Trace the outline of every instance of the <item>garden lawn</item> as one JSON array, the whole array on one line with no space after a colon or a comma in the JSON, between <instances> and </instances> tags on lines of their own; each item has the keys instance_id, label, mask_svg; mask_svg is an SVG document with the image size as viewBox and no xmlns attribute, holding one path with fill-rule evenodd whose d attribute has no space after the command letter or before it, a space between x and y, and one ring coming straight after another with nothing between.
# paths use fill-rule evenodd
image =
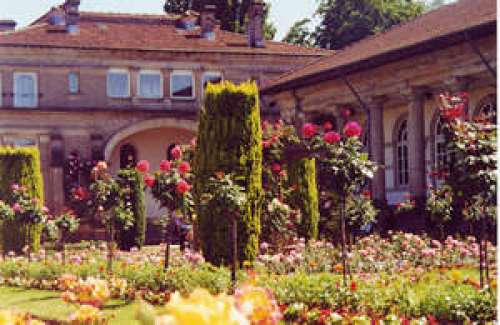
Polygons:
<instances>
[{"instance_id":1,"label":"garden lawn","mask_svg":"<svg viewBox=\"0 0 500 325\"><path fill-rule=\"evenodd\" d=\"M46 320L58 320L56 321L66 320L70 314L76 310L76 306L63 302L60 297L61 292L39 290L27 289L15 287L0 287L0 309L12 309L30 313L39 318ZM119 300L111 300L103 309L104 313L108 315L112 314L114 317L109 324L139 324L135 320L136 309L134 304L130 304Z\"/></svg>"}]
</instances>

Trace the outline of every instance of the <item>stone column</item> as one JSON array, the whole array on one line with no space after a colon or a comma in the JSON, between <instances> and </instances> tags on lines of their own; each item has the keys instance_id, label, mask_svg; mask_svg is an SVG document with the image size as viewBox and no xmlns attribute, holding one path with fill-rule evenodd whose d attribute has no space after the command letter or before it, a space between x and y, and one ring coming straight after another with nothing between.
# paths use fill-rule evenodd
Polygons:
<instances>
[{"instance_id":1,"label":"stone column","mask_svg":"<svg viewBox=\"0 0 500 325\"><path fill-rule=\"evenodd\" d=\"M63 209L65 204L64 189L64 162L65 158L64 151L64 146L63 137L59 134L53 134L51 137L51 144L50 142L51 149L50 176L50 180L49 184L51 188L51 198L50 202L51 204L50 209L56 213L60 213Z\"/></svg>"},{"instance_id":2,"label":"stone column","mask_svg":"<svg viewBox=\"0 0 500 325\"><path fill-rule=\"evenodd\" d=\"M408 155L409 163L409 185L410 195L418 201L424 199L426 195L426 187L425 144L425 132L424 109L426 94L424 89L419 88L417 89L412 89L409 95L408 118L408 146L409 151Z\"/></svg>"},{"instance_id":3,"label":"stone column","mask_svg":"<svg viewBox=\"0 0 500 325\"><path fill-rule=\"evenodd\" d=\"M370 125L369 144L371 148L372 160L376 163L378 168L375 174L371 184L372 198L382 203L386 201L386 191L385 168L384 124L383 119L383 105L386 99L383 97L374 97L368 103L368 107L370 111Z\"/></svg>"}]
</instances>

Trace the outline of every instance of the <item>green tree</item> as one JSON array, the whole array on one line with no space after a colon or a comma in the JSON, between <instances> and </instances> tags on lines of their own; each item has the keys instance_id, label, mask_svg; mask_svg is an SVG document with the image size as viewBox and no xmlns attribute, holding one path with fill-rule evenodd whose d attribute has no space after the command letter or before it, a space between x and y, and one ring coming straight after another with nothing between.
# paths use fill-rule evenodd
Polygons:
<instances>
[{"instance_id":1,"label":"green tree","mask_svg":"<svg viewBox=\"0 0 500 325\"><path fill-rule=\"evenodd\" d=\"M321 21L315 32L316 44L323 48L334 49L341 49L368 36L382 32L393 26L411 19L423 13L424 9L424 4L413 0L321 0L317 13Z\"/></svg>"},{"instance_id":2,"label":"green tree","mask_svg":"<svg viewBox=\"0 0 500 325\"><path fill-rule=\"evenodd\" d=\"M304 19L297 21L290 29L287 34L282 41L287 43L299 45L307 47L315 47L315 42L310 25L311 25L312 21L308 18L304 18Z\"/></svg>"},{"instance_id":3,"label":"green tree","mask_svg":"<svg viewBox=\"0 0 500 325\"><path fill-rule=\"evenodd\" d=\"M203 194L209 192L207 181L217 173L233 174L239 185L245 188L247 197L238 222L238 256L240 261L253 261L258 253L258 240L260 232L260 219L263 194L262 185L262 131L260 121L260 113L258 91L256 83L246 83L239 85L235 85L229 82L224 82L216 85L210 84L206 90L204 104L199 117L199 124L194 163L194 190L201 247L206 260L217 265L231 261L231 236L232 220L225 215L226 205L214 202L204 205L200 204Z\"/></svg>"},{"instance_id":4,"label":"green tree","mask_svg":"<svg viewBox=\"0 0 500 325\"><path fill-rule=\"evenodd\" d=\"M178 14L183 13L187 10L191 9L200 12L206 4L211 4L216 5L216 18L220 21L222 30L241 33L246 33L247 13L252 0L166 0L164 8L166 12ZM273 39L277 30L273 23L269 21L270 6L269 2L266 6L265 15L265 35L266 39Z\"/></svg>"},{"instance_id":5,"label":"green tree","mask_svg":"<svg viewBox=\"0 0 500 325\"><path fill-rule=\"evenodd\" d=\"M423 13L426 7L424 3L420 0L320 0L318 8L315 14L321 21L314 31L308 33L307 24L304 20L300 21L294 25L285 39L287 41L305 46L311 45L313 39L314 45L324 48L336 50L343 48L368 36L383 32L393 26L411 19Z\"/></svg>"}]
</instances>

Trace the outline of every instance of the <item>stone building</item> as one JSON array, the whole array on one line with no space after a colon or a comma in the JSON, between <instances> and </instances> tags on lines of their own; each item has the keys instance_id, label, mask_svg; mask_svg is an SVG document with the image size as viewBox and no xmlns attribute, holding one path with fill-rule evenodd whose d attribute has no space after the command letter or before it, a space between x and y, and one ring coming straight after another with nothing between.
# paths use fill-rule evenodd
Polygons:
<instances>
[{"instance_id":1,"label":"stone building","mask_svg":"<svg viewBox=\"0 0 500 325\"><path fill-rule=\"evenodd\" d=\"M205 84L223 79L239 83L251 79L260 83L283 74L300 64L308 63L324 55L328 51L307 49L263 39L263 1L255 0L252 5L248 36L221 30L215 18L215 7L207 6L202 13L188 12L183 15L142 15L113 13L79 12L80 0L66 0L61 6L55 7L27 27L15 30L15 21L0 21L0 145L24 146L33 145L40 147L47 205L56 212L65 205L64 168L68 155L76 155L87 160L106 159L114 171L142 159L149 160L153 169L157 169L161 160L167 157L168 148L173 144L187 143L194 137L197 125L197 113L200 108ZM156 217L160 212L149 197L148 210L150 217ZM268 109L263 114L273 114Z\"/></svg>"},{"instance_id":2,"label":"stone building","mask_svg":"<svg viewBox=\"0 0 500 325\"><path fill-rule=\"evenodd\" d=\"M467 92L471 95L467 113L469 117L484 114L496 120L496 101L497 97L496 74L496 0L460 0L456 3L445 6L377 35L367 38L329 56L285 74L265 84L262 91L272 105L280 109L284 118L299 125L307 121L333 120L340 130L346 119L344 112L352 113L348 119L361 121L366 132L363 139L373 160L381 166L372 183L373 198L392 204L400 203L408 193L414 198L424 198L429 185L435 185L440 181L430 176L430 172L451 157L447 154L442 133L436 96L443 92Z\"/></svg>"}]
</instances>

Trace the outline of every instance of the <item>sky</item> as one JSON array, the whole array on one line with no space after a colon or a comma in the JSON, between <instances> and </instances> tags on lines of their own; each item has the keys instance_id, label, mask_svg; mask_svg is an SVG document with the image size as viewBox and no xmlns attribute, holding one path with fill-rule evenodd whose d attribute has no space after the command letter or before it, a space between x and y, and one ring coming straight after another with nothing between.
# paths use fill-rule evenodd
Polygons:
<instances>
[{"instance_id":1,"label":"sky","mask_svg":"<svg viewBox=\"0 0 500 325\"><path fill-rule=\"evenodd\" d=\"M281 40L295 21L307 17L311 17L315 10L316 6L316 0L270 0L271 6L271 19L275 24L278 30L276 39ZM0 19L13 19L18 23L18 27L25 26L40 16L53 6L63 3L65 0L0 0ZM163 13L163 0L81 0L81 5L80 9L83 11L105 11L133 13Z\"/></svg>"}]
</instances>

